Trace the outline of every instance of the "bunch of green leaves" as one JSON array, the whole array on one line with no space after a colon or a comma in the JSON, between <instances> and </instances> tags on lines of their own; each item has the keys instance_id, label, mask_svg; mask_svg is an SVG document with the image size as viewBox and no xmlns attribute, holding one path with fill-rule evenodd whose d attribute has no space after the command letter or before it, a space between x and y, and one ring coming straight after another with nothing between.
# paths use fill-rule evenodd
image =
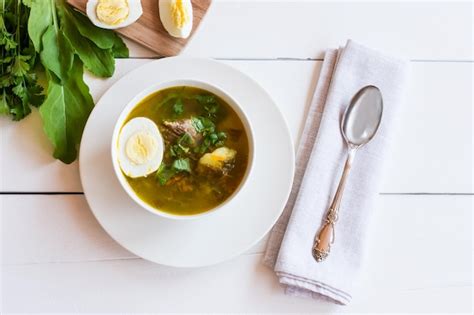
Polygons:
<instances>
[{"instance_id":1,"label":"bunch of green leaves","mask_svg":"<svg viewBox=\"0 0 474 315\"><path fill-rule=\"evenodd\" d=\"M0 114L5 115L10 115L13 120L21 120L31 112L30 106L39 106L43 101L42 88L37 81L37 76L35 72L35 65L38 58L27 31L27 23L30 12L29 8L20 1L6 0L0 0L0 66Z\"/></svg>"},{"instance_id":2,"label":"bunch of green leaves","mask_svg":"<svg viewBox=\"0 0 474 315\"><path fill-rule=\"evenodd\" d=\"M15 120L23 118L30 111L28 104L36 106L42 104L40 111L45 132L54 147L54 157L66 163L71 163L76 159L78 147L86 121L94 105L88 88L83 79L83 67L98 77L109 77L113 74L115 67L114 57L128 57L128 50L124 43L114 32L95 27L86 17L75 11L63 0L2 0L2 40L2 67L10 61L12 65L6 65L7 73L2 72L1 83L3 90L0 108L3 114L11 114ZM36 82L35 71L45 75L47 88L44 103L41 94L41 89ZM17 31L13 34L12 17L16 17L15 27ZM39 58L41 65L33 69L33 65Z\"/></svg>"}]
</instances>

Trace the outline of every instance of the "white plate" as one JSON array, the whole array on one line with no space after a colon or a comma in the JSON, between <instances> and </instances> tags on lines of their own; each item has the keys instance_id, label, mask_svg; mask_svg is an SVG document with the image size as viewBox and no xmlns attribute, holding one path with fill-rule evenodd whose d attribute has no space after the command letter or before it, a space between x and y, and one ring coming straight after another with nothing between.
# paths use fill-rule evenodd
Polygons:
<instances>
[{"instance_id":1,"label":"white plate","mask_svg":"<svg viewBox=\"0 0 474 315\"><path fill-rule=\"evenodd\" d=\"M90 115L82 137L79 160L81 180L88 204L101 225L117 242L133 253L143 258L160 264L178 267L196 267L214 264L231 258L243 252L260 240L270 229L281 214L292 185L294 169L294 156L293 145L287 125L281 113L272 99L256 82L234 68L212 60L175 57L154 61L133 71L114 84L102 97ZM122 110L134 97L153 85L173 80L197 80L218 86L236 100L244 110L253 129L255 145L255 158L251 174L243 188L222 210L195 220L173 220L157 216L140 207L131 199L120 185L113 171L110 148L113 128Z\"/></svg>"}]
</instances>

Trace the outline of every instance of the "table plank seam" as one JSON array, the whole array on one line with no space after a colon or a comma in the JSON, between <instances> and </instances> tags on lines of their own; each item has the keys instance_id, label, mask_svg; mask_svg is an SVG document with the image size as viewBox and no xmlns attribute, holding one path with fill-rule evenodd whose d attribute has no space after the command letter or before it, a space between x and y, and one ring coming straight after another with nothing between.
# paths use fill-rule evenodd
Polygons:
<instances>
[{"instance_id":1,"label":"table plank seam","mask_svg":"<svg viewBox=\"0 0 474 315\"><path fill-rule=\"evenodd\" d=\"M325 58L315 58L309 57L305 58L297 57L281 57L263 58L257 57L253 58L251 57L247 58L237 57L208 57L215 60L224 61L267 61L271 62L286 61L293 61L297 62L306 61L323 61ZM417 63L474 63L474 59L409 59L410 62ZM156 60L165 58L167 57L159 56L153 57L147 56L149 57L135 57L123 58L121 59L134 60Z\"/></svg>"},{"instance_id":2,"label":"table plank seam","mask_svg":"<svg viewBox=\"0 0 474 315\"><path fill-rule=\"evenodd\" d=\"M95 259L73 260L58 260L56 261L54 260L38 262L18 263L12 263L0 264L0 266L4 267L21 266L44 265L51 264L64 264L85 263L108 262L120 261L137 260L145 260L142 258L138 257L134 256L136 257L127 257L107 258Z\"/></svg>"},{"instance_id":3,"label":"table plank seam","mask_svg":"<svg viewBox=\"0 0 474 315\"><path fill-rule=\"evenodd\" d=\"M384 196L474 196L474 193L458 192L440 192L442 193L434 192L380 192L379 195ZM49 191L0 191L0 195L84 195L84 192L71 192Z\"/></svg>"},{"instance_id":4,"label":"table plank seam","mask_svg":"<svg viewBox=\"0 0 474 315\"><path fill-rule=\"evenodd\" d=\"M0 264L0 266L4 267L9 266L25 266L36 265L57 264L61 264L84 263L107 262L121 261L138 260L146 260L142 258L135 256L127 257L105 258L93 259L63 260L53 260L37 262L17 263L4 263ZM264 250L260 250L252 252L246 252L239 255L236 257L243 256L260 256L264 254ZM133 255L132 253L129 254Z\"/></svg>"}]
</instances>

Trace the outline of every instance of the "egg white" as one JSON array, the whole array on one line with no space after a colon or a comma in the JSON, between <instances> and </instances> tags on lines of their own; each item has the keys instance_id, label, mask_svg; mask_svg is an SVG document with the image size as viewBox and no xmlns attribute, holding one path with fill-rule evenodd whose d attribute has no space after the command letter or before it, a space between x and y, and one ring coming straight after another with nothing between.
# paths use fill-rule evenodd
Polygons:
<instances>
[{"instance_id":1,"label":"egg white","mask_svg":"<svg viewBox=\"0 0 474 315\"><path fill-rule=\"evenodd\" d=\"M190 0L183 0L183 6L189 19L187 23L185 23L181 29L174 23L172 16L172 6L177 0L159 0L159 10L160 18L164 27L168 33L174 37L181 38L188 38L192 30L193 24L193 11L192 4Z\"/></svg>"},{"instance_id":2,"label":"egg white","mask_svg":"<svg viewBox=\"0 0 474 315\"><path fill-rule=\"evenodd\" d=\"M117 24L112 25L104 23L97 18L96 8L99 0L88 0L86 10L87 15L93 24L101 28L108 29L116 29L125 27L130 25L140 18L143 12L142 6L140 0L127 0L129 8L129 14L125 20Z\"/></svg>"},{"instance_id":3,"label":"egg white","mask_svg":"<svg viewBox=\"0 0 474 315\"><path fill-rule=\"evenodd\" d=\"M164 147L163 139L159 130L155 123L150 119L143 117L139 117L129 120L122 128L118 137L118 144L117 156L120 167L125 175L133 178L146 176L155 171L159 168L163 157ZM138 132L143 132L149 135L155 140L157 147L156 153L154 155L149 161L143 164L137 164L132 161L127 154L126 147L127 149L127 141Z\"/></svg>"}]
</instances>

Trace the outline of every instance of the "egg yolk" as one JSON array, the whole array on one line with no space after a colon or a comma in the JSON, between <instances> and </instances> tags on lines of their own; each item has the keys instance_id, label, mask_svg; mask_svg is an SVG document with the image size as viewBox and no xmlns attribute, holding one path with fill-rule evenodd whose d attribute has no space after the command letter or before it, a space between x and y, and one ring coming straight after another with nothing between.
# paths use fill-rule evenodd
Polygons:
<instances>
[{"instance_id":1,"label":"egg yolk","mask_svg":"<svg viewBox=\"0 0 474 315\"><path fill-rule=\"evenodd\" d=\"M96 13L98 20L106 24L111 25L115 25L120 23L124 21L128 17L130 9L129 5L127 0L99 0L96 9Z\"/></svg>"},{"instance_id":2,"label":"egg yolk","mask_svg":"<svg viewBox=\"0 0 474 315\"><path fill-rule=\"evenodd\" d=\"M172 7L171 13L174 23L178 28L182 28L183 26L189 22L189 17L187 13L186 9L182 0L176 0Z\"/></svg>"},{"instance_id":3,"label":"egg yolk","mask_svg":"<svg viewBox=\"0 0 474 315\"><path fill-rule=\"evenodd\" d=\"M130 137L127 141L125 151L128 158L134 163L138 165L144 164L151 160L156 154L158 149L157 143L154 137L147 133L143 132L137 132Z\"/></svg>"}]
</instances>

